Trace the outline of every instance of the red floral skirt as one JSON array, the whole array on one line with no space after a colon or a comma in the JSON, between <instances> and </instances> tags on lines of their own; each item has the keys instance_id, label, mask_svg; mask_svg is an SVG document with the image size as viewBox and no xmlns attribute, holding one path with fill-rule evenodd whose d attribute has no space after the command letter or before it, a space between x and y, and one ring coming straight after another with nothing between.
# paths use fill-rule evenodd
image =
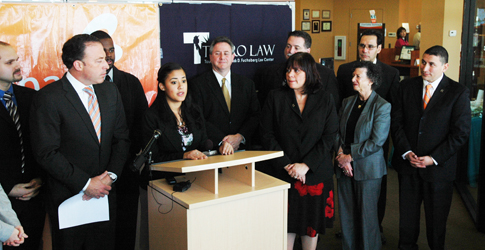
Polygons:
<instances>
[{"instance_id":1,"label":"red floral skirt","mask_svg":"<svg viewBox=\"0 0 485 250\"><path fill-rule=\"evenodd\" d=\"M333 228L333 223L335 219L334 212L334 205L333 188L334 190L333 178L316 185L306 185L299 181L292 184L288 192L288 232L302 236L306 235L314 238L317 234L325 234L325 228Z\"/></svg>"}]
</instances>

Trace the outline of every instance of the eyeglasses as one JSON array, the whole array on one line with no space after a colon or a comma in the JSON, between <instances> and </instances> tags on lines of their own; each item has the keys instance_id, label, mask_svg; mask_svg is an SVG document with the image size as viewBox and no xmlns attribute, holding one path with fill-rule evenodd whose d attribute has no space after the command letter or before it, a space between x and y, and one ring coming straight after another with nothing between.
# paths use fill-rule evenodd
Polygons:
<instances>
[{"instance_id":1,"label":"eyeglasses","mask_svg":"<svg viewBox=\"0 0 485 250\"><path fill-rule=\"evenodd\" d=\"M367 45L367 46L364 44L359 44L359 47L363 49L368 48L366 49L372 50L377 48L377 46L373 45Z\"/></svg>"}]
</instances>

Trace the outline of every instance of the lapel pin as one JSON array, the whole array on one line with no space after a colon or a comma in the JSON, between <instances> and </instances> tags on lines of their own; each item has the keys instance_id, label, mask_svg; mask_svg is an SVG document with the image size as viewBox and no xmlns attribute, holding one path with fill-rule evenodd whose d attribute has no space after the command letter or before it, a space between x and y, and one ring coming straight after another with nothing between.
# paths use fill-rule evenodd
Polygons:
<instances>
[{"instance_id":1,"label":"lapel pin","mask_svg":"<svg viewBox=\"0 0 485 250\"><path fill-rule=\"evenodd\" d=\"M442 88L440 92L443 93L444 91Z\"/></svg>"}]
</instances>

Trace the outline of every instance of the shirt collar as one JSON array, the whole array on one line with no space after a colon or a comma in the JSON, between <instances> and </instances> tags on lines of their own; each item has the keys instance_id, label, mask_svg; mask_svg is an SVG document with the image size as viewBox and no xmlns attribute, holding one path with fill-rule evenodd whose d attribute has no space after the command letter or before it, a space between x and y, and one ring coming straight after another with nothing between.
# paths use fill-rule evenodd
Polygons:
<instances>
[{"instance_id":1,"label":"shirt collar","mask_svg":"<svg viewBox=\"0 0 485 250\"><path fill-rule=\"evenodd\" d=\"M439 84L443 78L444 74L442 72L442 75L437 79L433 82L431 83L426 80L423 79L423 87L426 87L426 85L431 84L434 90L436 90Z\"/></svg>"},{"instance_id":2,"label":"shirt collar","mask_svg":"<svg viewBox=\"0 0 485 250\"><path fill-rule=\"evenodd\" d=\"M68 71L66 75L66 77L69 81L75 90L79 93L83 93L83 89L86 87L92 87L92 85L86 85L81 82L78 80Z\"/></svg>"},{"instance_id":3,"label":"shirt collar","mask_svg":"<svg viewBox=\"0 0 485 250\"><path fill-rule=\"evenodd\" d=\"M13 89L13 85L12 83L7 91L4 91L0 89L0 95L2 98L3 101L3 97L6 92L10 92L12 95L13 97L14 95Z\"/></svg>"},{"instance_id":4,"label":"shirt collar","mask_svg":"<svg viewBox=\"0 0 485 250\"><path fill-rule=\"evenodd\" d=\"M113 75L114 69L113 70L114 66L113 65L113 69L112 67L107 74L110 78L113 83L114 81Z\"/></svg>"},{"instance_id":5,"label":"shirt collar","mask_svg":"<svg viewBox=\"0 0 485 250\"><path fill-rule=\"evenodd\" d=\"M15 95L13 89L13 83L12 83L7 91L4 91L0 89L0 98L1 102L5 105L5 102L3 98L5 93L7 92L11 93L12 97L13 102L14 100L15 105L17 105Z\"/></svg>"},{"instance_id":6,"label":"shirt collar","mask_svg":"<svg viewBox=\"0 0 485 250\"><path fill-rule=\"evenodd\" d=\"M222 87L222 79L225 78L226 78L226 84L230 84L231 75L231 71L230 70L224 78L221 74L220 74L214 70L213 71L218 82Z\"/></svg>"},{"instance_id":7,"label":"shirt collar","mask_svg":"<svg viewBox=\"0 0 485 250\"><path fill-rule=\"evenodd\" d=\"M376 57L373 62L373 64L376 64L377 62L377 57ZM363 60L358 59L361 61Z\"/></svg>"}]
</instances>

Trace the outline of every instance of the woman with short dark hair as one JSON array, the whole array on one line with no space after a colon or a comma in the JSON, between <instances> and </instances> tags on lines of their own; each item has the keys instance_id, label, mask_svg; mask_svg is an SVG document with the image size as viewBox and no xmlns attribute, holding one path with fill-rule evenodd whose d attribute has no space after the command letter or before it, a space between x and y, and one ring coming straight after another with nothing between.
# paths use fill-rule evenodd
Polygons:
<instances>
[{"instance_id":1,"label":"woman with short dark hair","mask_svg":"<svg viewBox=\"0 0 485 250\"><path fill-rule=\"evenodd\" d=\"M377 204L380 193L382 177L387 173L386 163L384 158L383 147L389 133L391 105L374 91L380 85L381 79L380 67L372 62L360 61L355 65L352 79L354 90L359 92L353 96L344 99L340 112L340 131L336 141L338 150L336 161L339 168L335 168L338 181L339 210L342 229L342 249L382 249L377 210Z\"/></svg>"}]
</instances>

